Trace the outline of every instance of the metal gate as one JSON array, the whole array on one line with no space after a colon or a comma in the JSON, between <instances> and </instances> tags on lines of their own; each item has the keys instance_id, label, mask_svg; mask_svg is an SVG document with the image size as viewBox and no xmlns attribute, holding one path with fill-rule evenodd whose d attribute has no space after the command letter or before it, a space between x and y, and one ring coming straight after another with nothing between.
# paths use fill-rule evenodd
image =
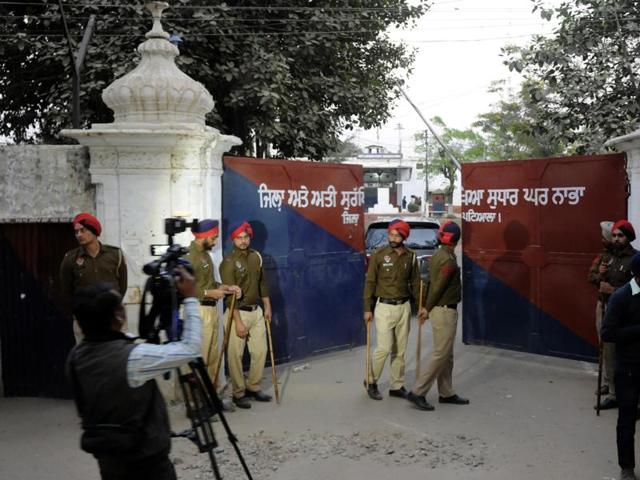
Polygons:
<instances>
[{"instance_id":1,"label":"metal gate","mask_svg":"<svg viewBox=\"0 0 640 480\"><path fill-rule=\"evenodd\" d=\"M65 252L76 245L70 223L0 223L0 314L0 340L2 380L4 396L35 396L71 398L64 370L66 357L74 343L71 322L62 312L58 302L58 270L60 262Z\"/></svg>"},{"instance_id":2,"label":"metal gate","mask_svg":"<svg viewBox=\"0 0 640 480\"><path fill-rule=\"evenodd\" d=\"M463 339L465 343L484 344L535 353L580 359L593 359L597 356L595 322L596 289L586 279L592 260L602 249L599 223L604 220L615 221L626 217L628 189L624 154L604 155L466 164L462 166L463 284Z\"/></svg>"},{"instance_id":3,"label":"metal gate","mask_svg":"<svg viewBox=\"0 0 640 480\"><path fill-rule=\"evenodd\" d=\"M273 314L274 349L279 361L295 360L316 353L359 345L364 342L363 315L364 253L364 232L362 167L353 165L323 164L308 162L225 157L223 181L223 248L226 253L233 247L228 237L228 226L233 222L245 219L250 221L255 231L251 246L261 252L270 289Z\"/></svg>"}]
</instances>

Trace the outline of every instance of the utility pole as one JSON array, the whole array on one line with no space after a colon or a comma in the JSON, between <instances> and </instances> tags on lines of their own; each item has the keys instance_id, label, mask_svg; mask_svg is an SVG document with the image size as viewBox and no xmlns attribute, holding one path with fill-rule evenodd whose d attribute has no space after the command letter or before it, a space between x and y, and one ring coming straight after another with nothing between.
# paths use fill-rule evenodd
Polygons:
<instances>
[{"instance_id":1,"label":"utility pole","mask_svg":"<svg viewBox=\"0 0 640 480\"><path fill-rule=\"evenodd\" d=\"M72 120L73 128L80 129L80 86L81 74L89 43L95 26L96 18L94 14L90 15L89 19L85 28L82 40L78 48L77 54L73 51L73 42L69 30L66 17L63 10L62 1L58 0L59 6L69 50L70 64L72 69L73 89L72 114Z\"/></svg>"},{"instance_id":2,"label":"utility pole","mask_svg":"<svg viewBox=\"0 0 640 480\"><path fill-rule=\"evenodd\" d=\"M401 123L398 123L397 127L398 133L399 146L398 153L401 154L402 154L402 132L403 128Z\"/></svg>"},{"instance_id":3,"label":"utility pole","mask_svg":"<svg viewBox=\"0 0 640 480\"><path fill-rule=\"evenodd\" d=\"M459 171L461 168L460 163L453 153L444 143L436 132L417 107L412 101L400 84L398 84L398 88L408 102L414 109L436 140L441 146L451 161Z\"/></svg>"},{"instance_id":4,"label":"utility pole","mask_svg":"<svg viewBox=\"0 0 640 480\"><path fill-rule=\"evenodd\" d=\"M425 177L425 217L429 217L429 187L428 170L429 162L428 137L429 133L427 129L424 132L424 140L425 152L424 167L423 169Z\"/></svg>"}]
</instances>

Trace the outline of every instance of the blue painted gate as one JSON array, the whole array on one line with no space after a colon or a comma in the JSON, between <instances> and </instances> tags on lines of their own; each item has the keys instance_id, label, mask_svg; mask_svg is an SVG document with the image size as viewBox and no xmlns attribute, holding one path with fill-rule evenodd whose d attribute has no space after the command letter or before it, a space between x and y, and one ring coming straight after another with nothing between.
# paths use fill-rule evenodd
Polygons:
<instances>
[{"instance_id":1,"label":"blue painted gate","mask_svg":"<svg viewBox=\"0 0 640 480\"><path fill-rule=\"evenodd\" d=\"M233 246L228 237L228 226L240 220L248 220L253 227L254 235L251 246L261 253L270 291L273 313L272 329L276 362L290 361L318 353L347 348L364 343L363 311L364 257L363 175L362 166L233 157L225 157L222 196L223 221L222 226L223 248L226 254Z\"/></svg>"}]
</instances>

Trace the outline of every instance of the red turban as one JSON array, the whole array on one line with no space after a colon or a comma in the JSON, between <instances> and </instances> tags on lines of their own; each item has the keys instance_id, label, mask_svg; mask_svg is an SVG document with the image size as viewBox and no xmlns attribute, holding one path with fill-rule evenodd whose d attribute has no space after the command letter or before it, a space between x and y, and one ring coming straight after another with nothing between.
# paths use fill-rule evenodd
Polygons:
<instances>
[{"instance_id":1,"label":"red turban","mask_svg":"<svg viewBox=\"0 0 640 480\"><path fill-rule=\"evenodd\" d=\"M459 240L461 235L461 231L459 226L454 222L449 220L440 226L439 231L439 239L442 244L452 246L456 244Z\"/></svg>"},{"instance_id":2,"label":"red turban","mask_svg":"<svg viewBox=\"0 0 640 480\"><path fill-rule=\"evenodd\" d=\"M242 233L245 232L249 235L250 238L253 238L253 230L250 224L246 221L236 224L231 227L230 239L233 240Z\"/></svg>"},{"instance_id":3,"label":"red turban","mask_svg":"<svg viewBox=\"0 0 640 480\"><path fill-rule=\"evenodd\" d=\"M76 223L81 225L90 231L96 236L100 236L102 228L100 223L96 217L88 213L81 213L76 215L72 222L74 226Z\"/></svg>"},{"instance_id":4,"label":"red turban","mask_svg":"<svg viewBox=\"0 0 640 480\"><path fill-rule=\"evenodd\" d=\"M631 223L627 220L618 220L613 226L611 230L612 232L617 229L621 231L627 238L631 242L636 239L636 235L633 227Z\"/></svg>"},{"instance_id":5,"label":"red turban","mask_svg":"<svg viewBox=\"0 0 640 480\"><path fill-rule=\"evenodd\" d=\"M395 230L405 239L409 236L410 232L410 227L408 223L401 220L397 219L390 222L388 227L388 231Z\"/></svg>"}]
</instances>

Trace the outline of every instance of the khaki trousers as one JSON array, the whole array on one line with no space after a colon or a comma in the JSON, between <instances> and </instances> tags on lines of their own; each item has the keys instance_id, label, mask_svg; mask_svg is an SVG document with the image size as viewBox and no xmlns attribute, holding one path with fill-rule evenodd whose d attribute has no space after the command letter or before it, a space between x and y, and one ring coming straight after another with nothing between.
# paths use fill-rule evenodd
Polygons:
<instances>
[{"instance_id":1,"label":"khaki trousers","mask_svg":"<svg viewBox=\"0 0 640 480\"><path fill-rule=\"evenodd\" d=\"M390 389L399 389L404 385L405 365L405 354L408 340L411 310L410 301L400 305L390 305L378 302L374 310L374 314L376 329L376 347L373 357L371 375L369 379L369 383L377 383L382 373L386 360L390 355Z\"/></svg>"},{"instance_id":2,"label":"khaki trousers","mask_svg":"<svg viewBox=\"0 0 640 480\"><path fill-rule=\"evenodd\" d=\"M206 306L200 305L199 310L202 323L202 345L201 347L202 357L211 380L217 390L219 386L217 378L214 378L216 373L216 368L219 356L218 341L218 333L219 329L218 324L219 320L217 307L213 306Z\"/></svg>"},{"instance_id":3,"label":"khaki trousers","mask_svg":"<svg viewBox=\"0 0 640 480\"><path fill-rule=\"evenodd\" d=\"M457 310L436 306L428 313L432 325L433 345L433 351L426 366L418 377L412 390L415 394L423 396L428 393L434 382L437 378L439 395L443 397L448 397L455 394L452 385L452 372L454 363L453 356L453 348L456 335L458 316Z\"/></svg>"},{"instance_id":4,"label":"khaki trousers","mask_svg":"<svg viewBox=\"0 0 640 480\"><path fill-rule=\"evenodd\" d=\"M74 316L73 321L73 333L75 338L76 344L78 344L82 342L84 338L84 335L77 321Z\"/></svg>"},{"instance_id":5,"label":"khaki trousers","mask_svg":"<svg viewBox=\"0 0 640 480\"><path fill-rule=\"evenodd\" d=\"M233 396L237 398L244 396L246 389L253 392L259 391L265 365L267 353L266 328L262 309L259 307L251 312L239 311L241 321L248 330L249 334L248 341L237 336L235 326L232 321L228 350L228 364L233 390ZM251 359L249 372L246 382L243 373L242 358L247 344Z\"/></svg>"},{"instance_id":6,"label":"khaki trousers","mask_svg":"<svg viewBox=\"0 0 640 480\"><path fill-rule=\"evenodd\" d=\"M615 343L604 342L602 343L603 367L603 372L602 385L608 385L609 389L609 395L615 398L616 395L615 390L614 374L615 368ZM602 303L599 299L596 306L596 327L599 340L600 338L601 325L603 320L602 309Z\"/></svg>"}]
</instances>

